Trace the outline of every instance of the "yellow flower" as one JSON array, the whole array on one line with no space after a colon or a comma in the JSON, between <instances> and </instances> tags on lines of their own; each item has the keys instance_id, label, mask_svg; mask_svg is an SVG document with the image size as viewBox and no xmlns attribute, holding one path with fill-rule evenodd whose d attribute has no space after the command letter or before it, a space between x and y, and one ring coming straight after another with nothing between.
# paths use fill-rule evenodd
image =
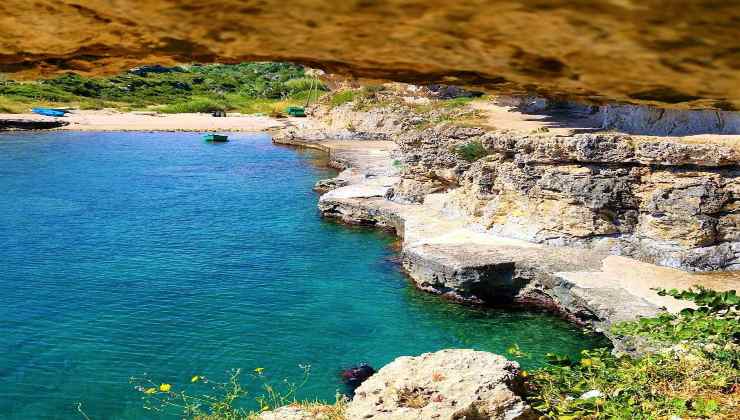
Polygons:
<instances>
[{"instance_id":1,"label":"yellow flower","mask_svg":"<svg viewBox=\"0 0 740 420\"><path fill-rule=\"evenodd\" d=\"M520 372L520 376L524 378L528 377L529 375L529 373L525 370L523 370Z\"/></svg>"},{"instance_id":2,"label":"yellow flower","mask_svg":"<svg viewBox=\"0 0 740 420\"><path fill-rule=\"evenodd\" d=\"M201 378L200 376L196 375L191 378L191 383L194 383L200 380Z\"/></svg>"},{"instance_id":3,"label":"yellow flower","mask_svg":"<svg viewBox=\"0 0 740 420\"><path fill-rule=\"evenodd\" d=\"M590 359L582 359L581 361L581 365L585 367L590 367L593 365L593 361Z\"/></svg>"},{"instance_id":4,"label":"yellow flower","mask_svg":"<svg viewBox=\"0 0 740 420\"><path fill-rule=\"evenodd\" d=\"M257 373L259 375L261 375L264 370L264 368L260 367L256 368L255 367L254 372Z\"/></svg>"},{"instance_id":5,"label":"yellow flower","mask_svg":"<svg viewBox=\"0 0 740 420\"><path fill-rule=\"evenodd\" d=\"M146 395L147 394L151 395L157 392L156 388L148 388L143 391Z\"/></svg>"},{"instance_id":6,"label":"yellow flower","mask_svg":"<svg viewBox=\"0 0 740 420\"><path fill-rule=\"evenodd\" d=\"M172 385L163 383L159 386L159 390L162 392L169 392L171 388L171 386Z\"/></svg>"}]
</instances>

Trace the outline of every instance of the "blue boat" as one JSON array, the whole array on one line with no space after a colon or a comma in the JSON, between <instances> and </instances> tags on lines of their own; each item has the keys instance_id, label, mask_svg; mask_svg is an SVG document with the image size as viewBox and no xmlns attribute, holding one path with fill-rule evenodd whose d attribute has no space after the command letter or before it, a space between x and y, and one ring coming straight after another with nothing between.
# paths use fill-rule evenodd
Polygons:
<instances>
[{"instance_id":1,"label":"blue boat","mask_svg":"<svg viewBox=\"0 0 740 420\"><path fill-rule=\"evenodd\" d=\"M33 107L32 112L39 115L54 117L63 117L70 111L60 109L46 108L34 108Z\"/></svg>"}]
</instances>

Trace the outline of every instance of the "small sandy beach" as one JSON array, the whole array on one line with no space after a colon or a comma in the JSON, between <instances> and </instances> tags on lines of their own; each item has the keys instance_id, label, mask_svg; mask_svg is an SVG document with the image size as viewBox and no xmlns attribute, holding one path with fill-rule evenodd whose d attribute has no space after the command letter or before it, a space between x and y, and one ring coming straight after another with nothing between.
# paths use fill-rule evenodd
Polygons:
<instances>
[{"instance_id":1,"label":"small sandy beach","mask_svg":"<svg viewBox=\"0 0 740 420\"><path fill-rule=\"evenodd\" d=\"M58 119L70 123L59 129L64 130L89 131L215 131L238 132L255 132L276 130L284 127L291 122L291 118L277 119L266 116L230 114L226 117L214 117L209 114L160 114L153 112L135 112L125 113L112 110L100 110L88 111L76 110L66 116ZM6 119L11 120L48 121L57 119L33 114L0 114L0 120Z\"/></svg>"}]
</instances>

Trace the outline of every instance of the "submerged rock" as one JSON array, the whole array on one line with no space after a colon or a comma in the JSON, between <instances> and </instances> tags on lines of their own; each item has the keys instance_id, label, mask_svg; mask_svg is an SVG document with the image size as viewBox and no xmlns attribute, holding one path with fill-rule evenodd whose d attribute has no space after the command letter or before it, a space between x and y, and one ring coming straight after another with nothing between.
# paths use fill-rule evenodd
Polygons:
<instances>
[{"instance_id":1,"label":"submerged rock","mask_svg":"<svg viewBox=\"0 0 740 420\"><path fill-rule=\"evenodd\" d=\"M376 372L370 365L363 363L358 366L356 366L343 370L341 374L342 380L350 389L352 392Z\"/></svg>"},{"instance_id":2,"label":"submerged rock","mask_svg":"<svg viewBox=\"0 0 740 420\"><path fill-rule=\"evenodd\" d=\"M426 353L416 357L399 357L362 384L356 391L355 398L349 404L346 417L350 419L391 419L395 420L440 419L524 419L533 418L529 408L512 390L515 384L519 367L517 363L495 354L465 349L449 349L431 353Z\"/></svg>"}]
</instances>

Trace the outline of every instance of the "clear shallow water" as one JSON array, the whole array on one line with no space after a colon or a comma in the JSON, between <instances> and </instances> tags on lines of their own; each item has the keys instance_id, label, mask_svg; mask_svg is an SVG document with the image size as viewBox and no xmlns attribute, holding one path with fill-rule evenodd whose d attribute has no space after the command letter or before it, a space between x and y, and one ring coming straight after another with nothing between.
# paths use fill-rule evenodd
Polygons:
<instances>
[{"instance_id":1,"label":"clear shallow water","mask_svg":"<svg viewBox=\"0 0 740 420\"><path fill-rule=\"evenodd\" d=\"M136 419L157 417L141 408L141 399L127 380L144 372L162 383L185 384L195 373L223 380L228 369L264 367L269 378L299 380L303 363L312 365L312 377L301 395L332 400L337 389L343 389L336 374L340 368L365 360L378 368L396 357L453 347L475 348L503 354L513 342L530 355L519 360L527 367L538 366L546 352L574 353L603 342L582 334L559 319L535 313L476 310L449 303L412 289L393 262L392 237L378 232L352 229L322 221L317 214L313 182L332 173L316 164L320 155L274 146L266 135L234 135L231 143L220 145L204 144L197 133L26 133L0 135L0 419L78 419L73 406L79 400L93 419Z\"/></svg>"}]
</instances>

